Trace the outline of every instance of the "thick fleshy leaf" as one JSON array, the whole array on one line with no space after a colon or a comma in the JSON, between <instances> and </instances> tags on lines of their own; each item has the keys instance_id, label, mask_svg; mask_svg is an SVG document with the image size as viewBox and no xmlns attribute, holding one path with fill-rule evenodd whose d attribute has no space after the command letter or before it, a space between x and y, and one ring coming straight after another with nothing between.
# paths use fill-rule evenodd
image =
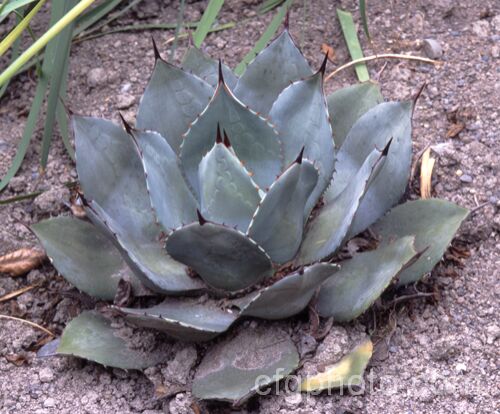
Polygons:
<instances>
[{"instance_id":1,"label":"thick fleshy leaf","mask_svg":"<svg viewBox=\"0 0 500 414\"><path fill-rule=\"evenodd\" d=\"M218 83L218 67L219 63L215 60L208 57L199 49L195 47L189 48L184 56L182 63L182 68L196 75L215 88ZM238 80L237 76L235 75L227 65L223 64L222 67L223 74L226 84L232 89L235 87Z\"/></svg>"},{"instance_id":2,"label":"thick fleshy leaf","mask_svg":"<svg viewBox=\"0 0 500 414\"><path fill-rule=\"evenodd\" d=\"M311 162L304 160L292 164L272 185L257 209L248 230L248 235L258 243L267 253L275 263L284 263L293 258L299 249L304 228L304 210L306 203L318 180L318 172Z\"/></svg>"},{"instance_id":3,"label":"thick fleshy leaf","mask_svg":"<svg viewBox=\"0 0 500 414\"><path fill-rule=\"evenodd\" d=\"M349 232L349 237L362 231L377 220L390 208L398 202L404 193L408 181L411 165L412 148L411 137L411 119L413 106L411 102L387 102L378 105L369 110L359 118L352 128L338 153L332 183L326 192L324 198L327 203L337 197L346 187L351 185L354 176L370 153L376 148L383 149L392 138L392 142L388 156L383 168L370 185L356 214L352 227Z\"/></svg>"},{"instance_id":4,"label":"thick fleshy leaf","mask_svg":"<svg viewBox=\"0 0 500 414\"><path fill-rule=\"evenodd\" d=\"M254 241L242 233L234 229L208 222L190 224L177 230L170 235L166 243L166 249L173 258L193 268L207 284L217 289L235 291L249 287L263 280L272 273L272 265L270 259L261 247Z\"/></svg>"},{"instance_id":5,"label":"thick fleshy leaf","mask_svg":"<svg viewBox=\"0 0 500 414\"><path fill-rule=\"evenodd\" d=\"M252 316L267 319L283 319L294 315L306 308L317 289L321 284L331 277L338 271L339 267L336 265L324 263L318 263L286 276L272 285L257 292L235 301L234 304L242 309L241 316Z\"/></svg>"},{"instance_id":6,"label":"thick fleshy leaf","mask_svg":"<svg viewBox=\"0 0 500 414\"><path fill-rule=\"evenodd\" d=\"M179 166L178 157L164 138L156 132L133 131L133 135L140 149L148 191L152 205L161 224L167 231L192 222L196 220L196 211L198 204L186 183Z\"/></svg>"},{"instance_id":7,"label":"thick fleshy leaf","mask_svg":"<svg viewBox=\"0 0 500 414\"><path fill-rule=\"evenodd\" d=\"M239 79L235 89L235 95L253 110L263 114L268 114L274 102L283 89L291 82L310 76L312 71L306 60L297 47L289 34L288 30L285 30L260 53L256 57L248 66L245 72Z\"/></svg>"},{"instance_id":8,"label":"thick fleshy leaf","mask_svg":"<svg viewBox=\"0 0 500 414\"><path fill-rule=\"evenodd\" d=\"M324 317L333 317L336 321L343 322L349 321L357 317L367 310L389 285L392 281L410 261L416 257L417 253L413 245L414 237L407 236L394 240L391 244L380 246L375 250L356 254L353 258L340 263L341 269L321 287L316 306L319 314Z\"/></svg>"},{"instance_id":9,"label":"thick fleshy leaf","mask_svg":"<svg viewBox=\"0 0 500 414\"><path fill-rule=\"evenodd\" d=\"M200 291L204 289L204 283L198 278L190 277L187 267L168 256L163 246L159 241L161 234L157 235L155 240L149 240L138 238L114 220L96 203L91 201L87 210L87 214L94 224L111 236L126 262L143 284L153 291L168 294L177 294L189 292Z\"/></svg>"},{"instance_id":10,"label":"thick fleshy leaf","mask_svg":"<svg viewBox=\"0 0 500 414\"><path fill-rule=\"evenodd\" d=\"M300 80L290 85L282 92L274 103L270 112L270 119L274 123L280 134L283 146L285 166L290 164L304 147L304 156L313 162L319 173L319 179L307 203L305 214L307 218L320 197L330 183L334 169L335 152L331 128L323 90L323 73L320 71L314 75L304 80Z\"/></svg>"},{"instance_id":11,"label":"thick fleshy leaf","mask_svg":"<svg viewBox=\"0 0 500 414\"><path fill-rule=\"evenodd\" d=\"M408 235L415 235L415 245L416 249L423 252L422 256L413 264L401 272L398 279L399 286L418 281L422 276L431 271L436 264L441 258L461 224L469 214L469 210L444 200L434 199L427 199L408 202L398 206L393 209L373 226L374 232L382 238L383 243L388 243L395 239Z\"/></svg>"},{"instance_id":12,"label":"thick fleshy leaf","mask_svg":"<svg viewBox=\"0 0 500 414\"><path fill-rule=\"evenodd\" d=\"M152 76L140 101L136 123L138 129L156 131L167 140L174 151L178 154L182 141L182 134L186 132L191 124L207 105L213 93L213 88L207 83L198 77L157 58Z\"/></svg>"},{"instance_id":13,"label":"thick fleshy leaf","mask_svg":"<svg viewBox=\"0 0 500 414\"><path fill-rule=\"evenodd\" d=\"M33 225L32 229L44 248L53 265L66 280L82 291L93 297L105 300L113 300L118 283L121 278L130 281L135 277L112 242L93 225L85 221L69 217L62 216L43 221Z\"/></svg>"},{"instance_id":14,"label":"thick fleshy leaf","mask_svg":"<svg viewBox=\"0 0 500 414\"><path fill-rule=\"evenodd\" d=\"M222 143L217 143L208 154L204 156L200 164L198 174L199 178L201 211L202 215L208 220L234 227L244 232L246 231L254 213L260 202L259 188L253 181L248 172L238 159L235 154Z\"/></svg>"},{"instance_id":15,"label":"thick fleshy leaf","mask_svg":"<svg viewBox=\"0 0 500 414\"><path fill-rule=\"evenodd\" d=\"M313 376L305 378L298 388L303 392L309 392L348 387L362 385L363 381L362 377L367 365L371 358L373 351L373 344L369 338L359 345L352 351L338 362L330 367L326 367L325 371Z\"/></svg>"},{"instance_id":16,"label":"thick fleshy leaf","mask_svg":"<svg viewBox=\"0 0 500 414\"><path fill-rule=\"evenodd\" d=\"M215 145L217 126L226 131L235 152L238 157L252 174L254 180L262 189L266 189L280 172L282 165L281 145L277 133L267 121L250 110L237 99L222 81L218 86L210 103L200 116L192 125L186 134L181 149L181 161L185 174L195 193L199 195L198 176L198 167L202 157Z\"/></svg>"},{"instance_id":17,"label":"thick fleshy leaf","mask_svg":"<svg viewBox=\"0 0 500 414\"><path fill-rule=\"evenodd\" d=\"M327 97L328 108L333 135L336 148L340 148L352 127L361 116L370 109L383 101L383 97L380 90L380 86L376 83L370 81L362 83L356 84L337 90Z\"/></svg>"},{"instance_id":18,"label":"thick fleshy leaf","mask_svg":"<svg viewBox=\"0 0 500 414\"><path fill-rule=\"evenodd\" d=\"M193 383L192 390L194 396L199 399L205 400L209 399L227 401L238 403L247 399L260 388L280 380L297 368L299 363L299 356L294 344L286 333L278 329L258 328L256 329L245 329L235 338L223 341L208 351L197 370Z\"/></svg>"},{"instance_id":19,"label":"thick fleshy leaf","mask_svg":"<svg viewBox=\"0 0 500 414\"><path fill-rule=\"evenodd\" d=\"M167 293L174 293L200 289L202 285L201 281L191 278L187 274L187 268L168 256L159 241L162 229L156 223L151 207L141 160L132 138L123 130L111 122L96 118L76 117L72 120L74 125L77 162L77 170L81 186L92 210L91 218L98 227L108 229L116 238L129 264L147 287Z\"/></svg>"},{"instance_id":20,"label":"thick fleshy leaf","mask_svg":"<svg viewBox=\"0 0 500 414\"><path fill-rule=\"evenodd\" d=\"M168 358L168 353L161 346L148 352L130 347L125 339L117 335L115 330L111 327L111 323L102 315L94 311L84 311L67 325L63 333L57 348L56 354L77 356L107 366L125 369L143 369L157 364L164 361Z\"/></svg>"},{"instance_id":21,"label":"thick fleshy leaf","mask_svg":"<svg viewBox=\"0 0 500 414\"><path fill-rule=\"evenodd\" d=\"M199 303L199 301L183 299L169 299L158 305L146 309L126 308L118 308L126 317L126 319L132 322L139 327L150 328L164 332L176 339L184 341L205 341L213 338L228 329L237 318L238 315L228 310L221 309L213 303Z\"/></svg>"},{"instance_id":22,"label":"thick fleshy leaf","mask_svg":"<svg viewBox=\"0 0 500 414\"><path fill-rule=\"evenodd\" d=\"M375 148L367 158L359 170L354 176L350 185L335 199L327 203L321 208L316 216L307 224L304 238L298 254L297 262L300 264L308 264L329 257L341 246L345 239L363 197L370 183L373 179L380 171L386 159L384 154Z\"/></svg>"}]
</instances>

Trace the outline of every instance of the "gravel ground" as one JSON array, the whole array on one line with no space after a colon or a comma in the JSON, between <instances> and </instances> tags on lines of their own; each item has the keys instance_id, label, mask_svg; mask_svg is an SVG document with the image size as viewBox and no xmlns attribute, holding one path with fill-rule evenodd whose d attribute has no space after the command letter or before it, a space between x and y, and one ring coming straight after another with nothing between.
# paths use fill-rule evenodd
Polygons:
<instances>
[{"instance_id":1,"label":"gravel ground","mask_svg":"<svg viewBox=\"0 0 500 414\"><path fill-rule=\"evenodd\" d=\"M370 62L371 76L379 81L387 99L408 99L427 81L427 87L417 105L414 121L414 154L430 144L437 159L433 182L434 195L473 209L483 204L462 227L451 253L419 288L436 293L433 299L402 301L389 312L375 312L349 324L332 328L303 370L339 359L351 346L368 333L379 340L367 374L367 386L358 393L310 396L281 392L254 398L237 412L284 413L499 413L498 342L500 335L498 315L500 229L498 171L500 148L498 143L500 95L499 65L500 45L500 5L494 0L481 2L441 0L385 1L373 0L368 3L373 44L362 38L366 54L389 52L415 52L423 55L423 39L436 39L442 49L443 64L440 68L398 60ZM77 359L36 359L33 352L45 337L40 332L17 322L0 320L0 413L165 413L232 412L229 406L218 404L196 404L188 392L192 371L207 347L172 344L172 357L165 365L147 370L146 374L109 369ZM68 104L74 112L117 119L117 108L131 121L154 61L148 33L122 33L76 44L72 49ZM36 190L48 190L34 200L0 206L0 255L15 249L37 244L24 225L68 211L69 190L62 185L77 178L74 169L59 140L54 141L45 175L38 170L40 128L20 173L1 197L5 198ZM60 333L66 322L90 304L47 265L17 279L0 274L0 295L37 282L40 287L0 305L0 313L26 318ZM337 65L348 59L335 15L335 6L355 10L357 2L314 0L305 13L298 1L291 14L292 31L301 42L306 56L317 68L321 60L320 44L327 43L335 48ZM205 50L235 67L263 31L272 16L256 17L257 0L227 0L221 15L221 22L251 18L233 29L207 37ZM34 76L26 75L13 82L0 104L0 176L6 173L20 138L34 88ZM167 1L148 1L119 19L120 26L136 22L175 21L176 9ZM308 316L281 323L299 342L307 339ZM326 85L328 92L356 81L352 70L343 71ZM188 20L198 20L206 2L188 3L186 13ZM163 51L172 32L153 32ZM454 138L446 136L451 127L462 122L466 127ZM183 40L173 58L178 61L187 44ZM254 329L256 321L243 324L240 329Z\"/></svg>"}]
</instances>

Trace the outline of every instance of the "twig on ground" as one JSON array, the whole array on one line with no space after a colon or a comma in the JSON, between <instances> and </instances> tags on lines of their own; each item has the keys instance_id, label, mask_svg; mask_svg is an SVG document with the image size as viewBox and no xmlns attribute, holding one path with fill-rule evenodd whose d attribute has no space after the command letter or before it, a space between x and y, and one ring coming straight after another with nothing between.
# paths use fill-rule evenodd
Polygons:
<instances>
[{"instance_id":1,"label":"twig on ground","mask_svg":"<svg viewBox=\"0 0 500 414\"><path fill-rule=\"evenodd\" d=\"M25 293L41 285L41 283L40 283L32 285L23 287L23 288L13 291L4 295L5 296L0 297L0 302L3 302L12 299Z\"/></svg>"},{"instance_id":2,"label":"twig on ground","mask_svg":"<svg viewBox=\"0 0 500 414\"><path fill-rule=\"evenodd\" d=\"M354 60L351 61L339 67L329 74L324 80L327 81L343 70L356 65L360 63L381 59L399 59L416 61L437 65L441 63L441 62L434 60L417 56L400 54L394 54L389 53L383 54L374 55Z\"/></svg>"},{"instance_id":3,"label":"twig on ground","mask_svg":"<svg viewBox=\"0 0 500 414\"><path fill-rule=\"evenodd\" d=\"M16 321L23 323L24 323L33 327L40 330L53 337L55 337L55 334L50 331L42 326L30 321L8 315L0 314L0 319L6 319Z\"/></svg>"}]
</instances>

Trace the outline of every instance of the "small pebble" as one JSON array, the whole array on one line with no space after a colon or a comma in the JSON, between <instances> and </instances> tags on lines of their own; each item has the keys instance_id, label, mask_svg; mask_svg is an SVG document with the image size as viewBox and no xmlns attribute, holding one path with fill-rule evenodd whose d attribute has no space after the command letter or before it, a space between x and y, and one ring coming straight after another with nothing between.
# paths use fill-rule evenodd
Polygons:
<instances>
[{"instance_id":1,"label":"small pebble","mask_svg":"<svg viewBox=\"0 0 500 414\"><path fill-rule=\"evenodd\" d=\"M464 174L460 176L460 181L464 182L465 183L470 183L474 180L473 179L470 175L466 174Z\"/></svg>"},{"instance_id":2,"label":"small pebble","mask_svg":"<svg viewBox=\"0 0 500 414\"><path fill-rule=\"evenodd\" d=\"M481 20L474 22L472 25L472 32L477 36L481 38L485 38L489 36L490 26L489 27L489 22L486 20Z\"/></svg>"},{"instance_id":3,"label":"small pebble","mask_svg":"<svg viewBox=\"0 0 500 414\"><path fill-rule=\"evenodd\" d=\"M93 68L88 72L87 77L87 84L92 88L104 85L107 81L107 76L106 71L102 68Z\"/></svg>"},{"instance_id":4,"label":"small pebble","mask_svg":"<svg viewBox=\"0 0 500 414\"><path fill-rule=\"evenodd\" d=\"M423 47L424 53L431 59L438 59L442 57L443 53L443 51L441 45L436 39L429 38L424 40Z\"/></svg>"},{"instance_id":5,"label":"small pebble","mask_svg":"<svg viewBox=\"0 0 500 414\"><path fill-rule=\"evenodd\" d=\"M44 383L51 382L54 378L54 374L52 370L50 368L46 367L44 368L42 368L39 372L39 378L42 383Z\"/></svg>"},{"instance_id":6,"label":"small pebble","mask_svg":"<svg viewBox=\"0 0 500 414\"><path fill-rule=\"evenodd\" d=\"M121 87L121 93L125 93L129 92L132 86L132 84L128 82L126 83L124 83Z\"/></svg>"},{"instance_id":7,"label":"small pebble","mask_svg":"<svg viewBox=\"0 0 500 414\"><path fill-rule=\"evenodd\" d=\"M54 398L49 397L43 402L43 406L46 408L52 408L56 406L56 402Z\"/></svg>"},{"instance_id":8,"label":"small pebble","mask_svg":"<svg viewBox=\"0 0 500 414\"><path fill-rule=\"evenodd\" d=\"M116 107L119 109L127 109L131 107L135 102L135 98L133 95L127 94L121 94L117 96L117 100Z\"/></svg>"}]
</instances>

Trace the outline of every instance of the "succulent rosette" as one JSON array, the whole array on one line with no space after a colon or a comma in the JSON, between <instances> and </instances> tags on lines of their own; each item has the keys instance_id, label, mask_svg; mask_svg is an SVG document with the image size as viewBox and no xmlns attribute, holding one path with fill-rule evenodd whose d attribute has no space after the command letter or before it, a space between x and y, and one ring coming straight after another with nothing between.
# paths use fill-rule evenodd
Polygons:
<instances>
[{"instance_id":1,"label":"succulent rosette","mask_svg":"<svg viewBox=\"0 0 500 414\"><path fill-rule=\"evenodd\" d=\"M162 60L155 47L156 60L153 73L141 100L135 126L120 126L103 119L75 116L73 120L78 175L89 220L58 216L32 226L57 270L78 289L100 300L113 301L120 281L131 287L133 296L151 295L161 299L148 308L113 306L126 320L139 327L157 329L181 341L207 341L225 332L241 318L285 319L303 311L317 294L314 304L319 315L341 322L352 320L364 312L392 282L400 285L415 282L431 270L440 259L468 211L446 201L434 199L411 201L397 206L409 181L412 153L411 131L414 102L384 102L377 84L369 82L350 86L325 97L323 85L326 61L314 72L294 43L286 29L250 63L239 79L229 68L193 48L188 51L180 68ZM108 320L96 311L86 311L72 321L54 347L56 353L80 356L110 366L139 369L159 362L159 355L139 355L117 336ZM287 336L270 350L270 359L257 370L238 367L235 347L228 346L223 360L209 368L197 376L193 388L197 397L238 400L254 389L249 385L262 370L283 366L285 375L297 367L299 360L294 343ZM377 247L336 264L331 260L348 240L370 227L378 239Z\"/></svg>"}]
</instances>

